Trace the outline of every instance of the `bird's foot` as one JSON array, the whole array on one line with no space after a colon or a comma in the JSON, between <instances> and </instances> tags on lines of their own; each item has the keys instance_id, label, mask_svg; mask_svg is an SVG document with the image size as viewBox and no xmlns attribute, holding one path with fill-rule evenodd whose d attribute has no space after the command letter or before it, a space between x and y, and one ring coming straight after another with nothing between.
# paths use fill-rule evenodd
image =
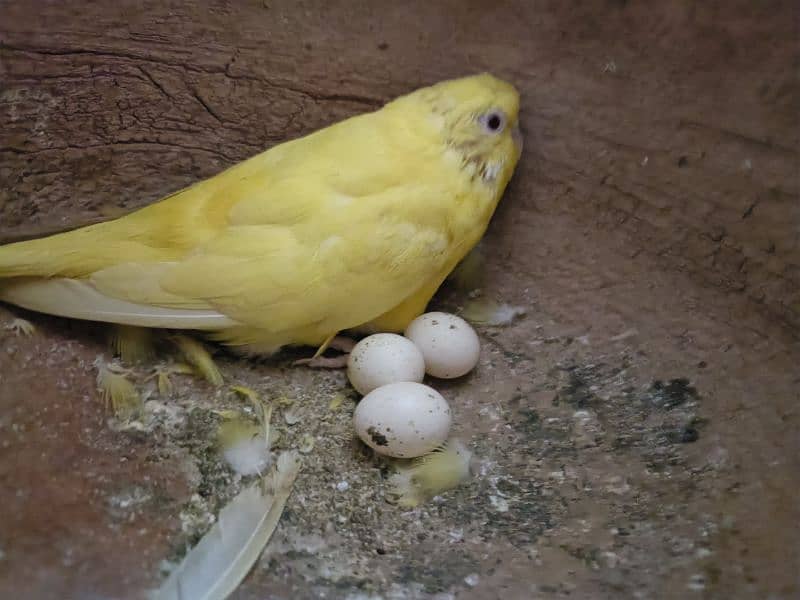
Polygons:
<instances>
[{"instance_id":1,"label":"bird's foot","mask_svg":"<svg viewBox=\"0 0 800 600\"><path fill-rule=\"evenodd\" d=\"M349 338L341 336L335 336L320 347L316 354L312 357L295 361L293 365L298 366L302 365L312 368L318 368L337 369L346 367L349 357L349 353L355 345L355 341ZM342 354L332 357L325 357L321 355L328 348L340 351Z\"/></svg>"},{"instance_id":2,"label":"bird's foot","mask_svg":"<svg viewBox=\"0 0 800 600\"><path fill-rule=\"evenodd\" d=\"M10 323L5 326L5 329L13 333L17 336L31 337L36 332L36 328L33 323L25 319L19 318L14 318Z\"/></svg>"},{"instance_id":3,"label":"bird's foot","mask_svg":"<svg viewBox=\"0 0 800 600\"><path fill-rule=\"evenodd\" d=\"M337 369L346 367L348 362L349 354L343 354L335 357L321 357L301 359L295 361L292 365L299 366L306 366L312 368L320 368Z\"/></svg>"}]
</instances>

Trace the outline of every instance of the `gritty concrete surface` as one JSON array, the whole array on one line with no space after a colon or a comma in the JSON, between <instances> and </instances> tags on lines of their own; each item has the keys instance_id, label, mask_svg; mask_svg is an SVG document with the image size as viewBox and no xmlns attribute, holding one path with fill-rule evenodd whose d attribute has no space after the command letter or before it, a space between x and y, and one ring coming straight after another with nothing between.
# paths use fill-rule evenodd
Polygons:
<instances>
[{"instance_id":1,"label":"gritty concrete surface","mask_svg":"<svg viewBox=\"0 0 800 600\"><path fill-rule=\"evenodd\" d=\"M261 362L217 353L227 386L217 389L188 376L173 376L174 394L162 398L148 377L152 364L136 368L134 380L146 396L145 415L128 425L110 418L95 388L94 358L109 355L102 328L0 308L0 598L141 598L202 534L243 483L221 462L213 443L220 409L247 406L228 386L246 384L267 398L290 397L303 418L291 426L278 409L279 449L314 443L271 544L234 598L437 598L794 598L800 595L798 399L800 287L798 145L796 8L789 2L664 2L655 7L623 2L498 2L386 4L320 3L174 1L145 3L41 4L33 16L24 3L2 7L0 22L0 238L6 241L126 212L287 138L376 106L393 96L442 78L487 69L512 80L522 91L526 151L486 238L484 296L526 307L527 314L504 328L479 327L483 348L478 370L460 381L434 383L455 409L455 433L475 452L475 474L467 483L411 511L387 503L387 468L353 440L350 421L356 398L342 374L290 367L290 357ZM455 312L468 301L466 291L447 287L433 305ZM30 339L1 328L22 316L39 329ZM337 410L329 405L340 393L347 398Z\"/></svg>"},{"instance_id":2,"label":"gritty concrete surface","mask_svg":"<svg viewBox=\"0 0 800 600\"><path fill-rule=\"evenodd\" d=\"M290 427L278 412L279 447L297 447L307 433L316 439L271 545L235 598L440 598L795 597L797 590L796 496L798 480L798 345L780 330L735 316L739 301L693 286L684 275L659 273L647 259L621 257L612 244L561 219L533 215L523 222L536 235L526 240L490 237L486 253L492 257L485 294L529 308L526 316L504 328L480 328L483 349L478 371L461 381L432 383L452 402L456 433L477 455L476 475L465 485L411 511L387 503L386 469L352 438L351 417L356 398L341 372L321 372L218 355L226 381L251 386L266 398L293 397L302 419ZM76 324L34 317L41 329L30 339L5 333L0 358L2 432L0 500L7 514L0 537L0 597L22 589L29 598L138 598L144 588L158 584L161 561L177 559L208 528L216 512L242 485L215 453L216 409L245 405L225 388L215 390L190 377L176 377L174 396L162 398L138 376L149 396L143 421L125 426L108 418L94 388L93 358L107 351L101 335ZM465 298L461 291L445 290L438 306L454 311ZM340 392L348 397L339 409L329 410L330 401Z\"/></svg>"}]
</instances>

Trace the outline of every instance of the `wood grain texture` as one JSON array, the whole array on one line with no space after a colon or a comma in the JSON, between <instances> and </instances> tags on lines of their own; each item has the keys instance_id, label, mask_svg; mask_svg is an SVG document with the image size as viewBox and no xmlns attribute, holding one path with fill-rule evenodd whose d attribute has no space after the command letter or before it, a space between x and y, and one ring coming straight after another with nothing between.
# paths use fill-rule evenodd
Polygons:
<instances>
[{"instance_id":1,"label":"wood grain texture","mask_svg":"<svg viewBox=\"0 0 800 600\"><path fill-rule=\"evenodd\" d=\"M5 3L0 8L0 236L7 239L121 214L222 169L261 150L353 114L373 109L394 96L446 77L489 70L514 82L523 93L526 151L502 211L568 214L593 231L614 231L633 256L642 252L661 257L663 268L684 270L724 292L741 294L795 331L800 327L800 158L800 94L798 90L798 15L791 2L664 2L660 3L523 1L406 3L249 1L202 3L174 0L169 2ZM515 219L501 216L492 236L525 236Z\"/></svg>"}]
</instances>

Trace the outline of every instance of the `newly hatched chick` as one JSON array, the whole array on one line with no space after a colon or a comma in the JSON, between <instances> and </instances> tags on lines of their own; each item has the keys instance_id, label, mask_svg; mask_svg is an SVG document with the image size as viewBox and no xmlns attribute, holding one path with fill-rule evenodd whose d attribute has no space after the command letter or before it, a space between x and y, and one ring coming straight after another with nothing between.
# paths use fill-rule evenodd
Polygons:
<instances>
[{"instance_id":1,"label":"newly hatched chick","mask_svg":"<svg viewBox=\"0 0 800 600\"><path fill-rule=\"evenodd\" d=\"M514 87L488 74L442 82L399 98L375 112L354 117L300 139L284 143L125 217L37 240L20 242L0 248L0 299L43 313L131 326L205 331L221 342L253 352L270 353L286 345L321 346L345 330L401 332L422 311L447 275L481 238L518 161L522 147L517 126L519 98Z\"/></svg>"}]
</instances>

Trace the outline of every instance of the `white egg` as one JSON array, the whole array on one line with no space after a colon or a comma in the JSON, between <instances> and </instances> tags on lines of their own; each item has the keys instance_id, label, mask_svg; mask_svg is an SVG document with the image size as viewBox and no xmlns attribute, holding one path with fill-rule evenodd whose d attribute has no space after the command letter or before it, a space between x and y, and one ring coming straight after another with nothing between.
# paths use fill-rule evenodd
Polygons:
<instances>
[{"instance_id":1,"label":"white egg","mask_svg":"<svg viewBox=\"0 0 800 600\"><path fill-rule=\"evenodd\" d=\"M409 339L395 334L383 333L369 336L360 341L349 354L347 372L348 378L355 389L362 394L366 394L383 385L396 382L421 382L425 373L425 363L422 353Z\"/></svg>"},{"instance_id":2,"label":"white egg","mask_svg":"<svg viewBox=\"0 0 800 600\"><path fill-rule=\"evenodd\" d=\"M435 390L423 384L412 382L399 382L382 386L369 393L358 403L354 415L354 426L360 438L378 453L389 456L403 458L411 458L421 456L434 450L446 441L452 421L450 408L446 400Z\"/></svg>"},{"instance_id":3,"label":"white egg","mask_svg":"<svg viewBox=\"0 0 800 600\"><path fill-rule=\"evenodd\" d=\"M480 343L476 332L464 319L451 314L440 312L430 312L420 316L410 323L405 332L405 336L411 340L420 350L424 358L427 373L435 377L448 379L459 377L467 373L477 365L480 351Z\"/></svg>"}]
</instances>

